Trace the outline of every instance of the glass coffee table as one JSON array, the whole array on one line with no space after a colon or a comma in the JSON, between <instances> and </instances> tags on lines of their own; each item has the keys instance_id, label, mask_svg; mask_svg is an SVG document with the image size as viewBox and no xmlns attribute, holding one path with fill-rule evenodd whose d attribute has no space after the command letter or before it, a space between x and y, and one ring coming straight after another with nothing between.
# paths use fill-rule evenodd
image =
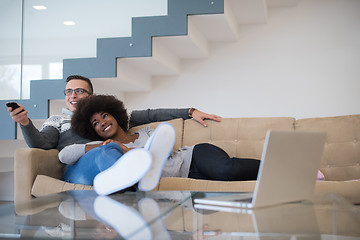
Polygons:
<instances>
[{"instance_id":1,"label":"glass coffee table","mask_svg":"<svg viewBox=\"0 0 360 240\"><path fill-rule=\"evenodd\" d=\"M203 192L171 191L147 192L128 192L115 194L108 196L98 196L94 191L88 190L86 191L70 191L33 199L16 206L12 204L0 205L0 238L13 239L19 238L24 239L152 239L273 239L335 239L360 239L360 213L358 207L350 204L343 198L338 195L332 194L316 195L312 201L308 201L252 210L245 210L237 208L225 208L219 209L211 207L207 209L199 208L194 203L194 199L203 197L207 194Z\"/></svg>"}]
</instances>

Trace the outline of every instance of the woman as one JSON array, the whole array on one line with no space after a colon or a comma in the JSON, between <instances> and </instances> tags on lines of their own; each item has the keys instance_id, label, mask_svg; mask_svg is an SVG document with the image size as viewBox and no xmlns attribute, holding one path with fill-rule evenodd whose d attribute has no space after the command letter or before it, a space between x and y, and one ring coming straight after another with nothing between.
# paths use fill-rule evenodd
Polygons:
<instances>
[{"instance_id":1,"label":"woman","mask_svg":"<svg viewBox=\"0 0 360 240\"><path fill-rule=\"evenodd\" d=\"M93 140L99 140L105 142L94 142L97 144L77 145L68 146L59 153L59 158L63 163L75 165L70 165L65 173L65 180L70 182L77 183L89 184L89 182L83 182L81 178L90 175L77 165L89 165L89 162L101 162L106 166L95 169L101 172L116 162L123 154L132 149L145 147L150 138L155 131L149 127L145 127L141 129L133 135L127 134L128 118L126 110L123 103L114 97L105 95L95 95L82 100L78 103L78 107L72 118L72 129L81 136ZM204 143L193 146L186 146L172 153L160 169L162 177L186 177L199 179L231 181L256 180L259 167L260 161L255 159L246 159L230 158L226 152L219 148L213 145ZM100 146L104 150L101 154L101 161L99 157L100 155L99 149L97 153L89 151L93 148ZM166 138L166 133L171 133L170 129L165 129L163 136L158 138ZM163 151L167 153L172 147L167 146ZM163 144L170 141L164 140Z\"/></svg>"}]
</instances>

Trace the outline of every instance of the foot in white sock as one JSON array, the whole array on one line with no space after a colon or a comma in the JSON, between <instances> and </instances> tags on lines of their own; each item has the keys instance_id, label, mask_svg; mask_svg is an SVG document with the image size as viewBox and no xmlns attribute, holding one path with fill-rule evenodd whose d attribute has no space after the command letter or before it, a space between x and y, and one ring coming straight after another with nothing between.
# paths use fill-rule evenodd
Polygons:
<instances>
[{"instance_id":1,"label":"foot in white sock","mask_svg":"<svg viewBox=\"0 0 360 240\"><path fill-rule=\"evenodd\" d=\"M109 168L104 171L97 174L94 180L94 188L98 195L107 195L130 187L135 184L148 172L151 167L152 163L152 158L150 152L144 149L140 148L131 150L125 154L116 162Z\"/></svg>"},{"instance_id":2,"label":"foot in white sock","mask_svg":"<svg viewBox=\"0 0 360 240\"><path fill-rule=\"evenodd\" d=\"M151 230L153 235L153 239L170 240L171 238L164 224L162 219L160 210L158 205L154 199L150 198L143 198L138 202L140 212L145 221L149 223L152 222L150 225Z\"/></svg>"},{"instance_id":3,"label":"foot in white sock","mask_svg":"<svg viewBox=\"0 0 360 240\"><path fill-rule=\"evenodd\" d=\"M167 123L161 123L155 130L145 145L144 148L150 152L152 157L152 164L150 170L146 174L140 181L138 185L138 188L143 191L150 191L154 189L157 185L160 179L161 173L164 165L169 156L172 152L176 137L175 129L171 124Z\"/></svg>"},{"instance_id":4,"label":"foot in white sock","mask_svg":"<svg viewBox=\"0 0 360 240\"><path fill-rule=\"evenodd\" d=\"M104 196L100 196L95 199L94 205L94 210L98 217L104 221L105 223L110 225L125 239L136 239L143 240L152 239L152 234L151 230L147 224L137 211L123 204L108 197Z\"/></svg>"}]
</instances>

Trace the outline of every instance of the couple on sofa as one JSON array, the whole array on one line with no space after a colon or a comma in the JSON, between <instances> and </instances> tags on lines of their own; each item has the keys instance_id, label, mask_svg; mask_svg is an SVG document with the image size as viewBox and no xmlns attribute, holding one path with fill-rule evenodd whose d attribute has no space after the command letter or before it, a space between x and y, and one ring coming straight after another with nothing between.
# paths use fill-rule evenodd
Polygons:
<instances>
[{"instance_id":1,"label":"couple on sofa","mask_svg":"<svg viewBox=\"0 0 360 240\"><path fill-rule=\"evenodd\" d=\"M160 124L155 130L147 127L141 129L133 135L127 134L129 120L124 104L113 96L105 95L92 95L79 101L77 108L71 120L72 130L80 136L95 141L87 144L73 144L62 149L59 154L60 161L67 164L64 177L65 181L89 185L93 185L96 192L101 195L106 195L132 187L137 183L137 187L142 191L149 191L154 189L158 183L160 177L185 177L210 180L233 181L256 180L260 163L258 159L246 159L230 158L226 152L216 146L204 143L193 146L187 146L172 152L176 136L175 131L171 124L165 123Z\"/></svg>"}]
</instances>

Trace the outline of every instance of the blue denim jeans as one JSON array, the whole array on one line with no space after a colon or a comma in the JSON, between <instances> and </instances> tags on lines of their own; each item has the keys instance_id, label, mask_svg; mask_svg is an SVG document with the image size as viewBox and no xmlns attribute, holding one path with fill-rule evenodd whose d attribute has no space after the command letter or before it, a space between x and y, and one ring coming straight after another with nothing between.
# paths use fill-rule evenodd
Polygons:
<instances>
[{"instance_id":1,"label":"blue denim jeans","mask_svg":"<svg viewBox=\"0 0 360 240\"><path fill-rule=\"evenodd\" d=\"M110 167L123 155L123 151L119 145L115 143L111 143L95 148L89 151L85 154L73 165L68 165L64 175L64 180L71 183L90 185L93 185L93 181L96 175Z\"/></svg>"}]
</instances>

